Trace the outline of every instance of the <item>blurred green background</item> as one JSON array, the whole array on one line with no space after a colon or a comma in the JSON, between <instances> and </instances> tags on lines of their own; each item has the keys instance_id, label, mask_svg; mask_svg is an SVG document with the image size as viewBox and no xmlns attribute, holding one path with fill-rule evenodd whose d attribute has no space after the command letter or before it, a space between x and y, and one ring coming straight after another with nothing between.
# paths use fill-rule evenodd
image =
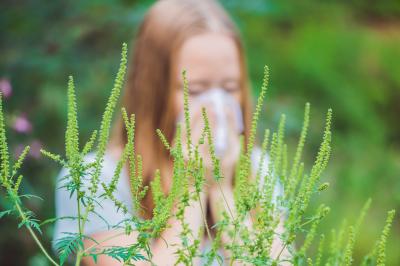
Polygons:
<instances>
[{"instance_id":1,"label":"blurred green background","mask_svg":"<svg viewBox=\"0 0 400 266\"><path fill-rule=\"evenodd\" d=\"M326 110L331 107L334 112L333 156L324 179L331 183L329 190L321 195L323 201L333 209L320 230L328 233L331 227L338 228L345 217L353 224L360 209L369 196L374 200L356 243L355 255L357 265L361 256L369 252L383 227L387 210L400 207L400 1L349 0L339 1L226 0L221 2L235 20L242 33L247 52L254 97L258 95L264 63L271 67L271 83L259 131L266 127L275 129L281 113L287 114L287 133L289 143L294 142L300 132L304 103L311 102L311 126L306 151L306 162L311 162L321 138ZM39 220L54 216L54 182L59 169L57 165L40 156L39 150L42 146L53 152L64 153L64 131L66 123L66 87L68 74L74 75L79 102L79 121L83 139L87 140L91 131L97 127L118 66L121 43L126 41L132 47L132 38L151 1L6 1L0 3L0 89L3 93L10 148L15 155L21 152L23 145L30 144L32 149L24 167L26 178L23 188L24 192L40 195L45 201L31 200L26 203L37 213ZM0 265L48 265L25 230L18 230L14 217L0 219ZM388 245L388 265L400 265L400 223L397 214ZM49 247L53 228L49 226L44 229L45 244ZM0 206L7 204L1 194Z\"/></svg>"}]
</instances>

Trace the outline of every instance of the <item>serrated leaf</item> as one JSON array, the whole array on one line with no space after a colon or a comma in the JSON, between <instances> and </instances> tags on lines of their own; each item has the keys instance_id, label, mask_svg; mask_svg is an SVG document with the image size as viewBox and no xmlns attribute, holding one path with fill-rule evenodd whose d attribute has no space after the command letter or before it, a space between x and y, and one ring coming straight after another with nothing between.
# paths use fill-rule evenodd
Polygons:
<instances>
[{"instance_id":1,"label":"serrated leaf","mask_svg":"<svg viewBox=\"0 0 400 266\"><path fill-rule=\"evenodd\" d=\"M44 199L36 195L30 194L22 194L24 195L19 195L20 198L28 198L26 199L36 198L41 200L44 201Z\"/></svg>"},{"instance_id":2,"label":"serrated leaf","mask_svg":"<svg viewBox=\"0 0 400 266\"><path fill-rule=\"evenodd\" d=\"M127 247L113 247L102 250L102 254L106 255L115 259L121 262L128 263L132 260L136 261L143 260L147 260L143 255L139 253L139 244L135 244Z\"/></svg>"},{"instance_id":3,"label":"serrated leaf","mask_svg":"<svg viewBox=\"0 0 400 266\"><path fill-rule=\"evenodd\" d=\"M42 230L41 232L40 226L38 222L39 220L28 217L29 218L27 218L23 220L18 224L18 228L22 228L20 227L25 226L27 227L36 229L40 234L42 234Z\"/></svg>"},{"instance_id":4,"label":"serrated leaf","mask_svg":"<svg viewBox=\"0 0 400 266\"><path fill-rule=\"evenodd\" d=\"M111 226L105 218L103 217L97 212L93 210L91 212L97 216L106 224L108 229L112 228L111 227Z\"/></svg>"},{"instance_id":5,"label":"serrated leaf","mask_svg":"<svg viewBox=\"0 0 400 266\"><path fill-rule=\"evenodd\" d=\"M12 210L7 210L5 211L1 211L0 214L0 219L3 217L7 215L10 215L12 212Z\"/></svg>"},{"instance_id":6,"label":"serrated leaf","mask_svg":"<svg viewBox=\"0 0 400 266\"><path fill-rule=\"evenodd\" d=\"M59 217L47 219L40 223L40 226L42 226L49 223L53 223L59 220L65 220L67 219L76 220L79 218L75 216L62 216L64 217Z\"/></svg>"},{"instance_id":7,"label":"serrated leaf","mask_svg":"<svg viewBox=\"0 0 400 266\"><path fill-rule=\"evenodd\" d=\"M56 242L55 247L58 253L60 261L60 265L63 265L69 256L77 252L79 248L83 249L83 243L81 238L79 234L69 234L69 235L62 238L61 238Z\"/></svg>"},{"instance_id":8,"label":"serrated leaf","mask_svg":"<svg viewBox=\"0 0 400 266\"><path fill-rule=\"evenodd\" d=\"M99 242L95 239L87 235L82 235L82 239L88 239L96 243L97 244L99 244Z\"/></svg>"}]
</instances>

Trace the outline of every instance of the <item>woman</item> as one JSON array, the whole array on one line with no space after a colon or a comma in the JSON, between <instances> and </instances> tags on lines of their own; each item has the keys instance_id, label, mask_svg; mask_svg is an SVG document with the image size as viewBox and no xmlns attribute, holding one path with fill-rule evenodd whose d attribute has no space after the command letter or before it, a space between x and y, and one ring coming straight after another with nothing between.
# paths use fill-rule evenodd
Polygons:
<instances>
[{"instance_id":1,"label":"woman","mask_svg":"<svg viewBox=\"0 0 400 266\"><path fill-rule=\"evenodd\" d=\"M123 105L129 114L135 114L136 121L135 138L135 151L143 157L143 169L144 183L148 184L152 180L156 169L160 169L164 193L169 191L172 179L172 160L156 133L156 129L161 129L169 142L173 141L176 129L176 122L180 119L183 106L183 86L181 74L183 70L187 70L189 89L189 102L191 106L192 133L194 141L198 140L202 128L200 108L203 103L209 111L211 128L221 126L221 119L218 115L225 112L229 120L221 130L225 134L216 145L226 142L220 150L223 176L221 186L229 205L233 206L233 177L239 151L239 133L243 134L246 142L249 137L251 108L249 83L246 71L245 58L242 43L235 27L230 18L219 4L210 0L162 0L154 4L147 13L138 31L129 63L127 79L123 99ZM220 211L219 204L222 200L220 192L208 170L206 185L199 202L195 202L186 209L185 218L194 234L204 226L199 203L210 209L208 219L214 223L218 222ZM176 220L171 219L169 228L164 231L161 238L152 244L153 262L157 265L174 265L176 246L170 245L166 247L164 240L170 243L180 243L177 233L180 229L180 225ZM102 178L110 177L127 139L123 123L120 119L115 125L112 138L108 147ZM93 214L86 226L85 233L98 241L115 234L115 230L106 230L102 221ZM72 216L76 213L66 191L58 190L56 196L57 216ZM128 170L124 169L117 188L116 197L129 206L131 199L128 183ZM105 202L102 209L97 211L108 221L122 220L124 217L116 211L112 202ZM103 245L128 245L136 242L137 235L133 233L106 241ZM56 225L55 238L60 237L61 232L74 232L76 225L69 220L59 220ZM150 192L141 202L144 212L140 214L144 218L150 218L154 207ZM117 261L105 256L100 256L96 265L121 265ZM226 105L218 112L210 99L220 99L219 104ZM211 168L207 149L202 151L207 169ZM254 165L258 165L260 150L256 149L252 156ZM85 265L94 265L92 258L84 258ZM86 240L85 246L91 246L92 240ZM149 265L144 262L139 262L135 265ZM59 177L66 175L64 169Z\"/></svg>"}]
</instances>

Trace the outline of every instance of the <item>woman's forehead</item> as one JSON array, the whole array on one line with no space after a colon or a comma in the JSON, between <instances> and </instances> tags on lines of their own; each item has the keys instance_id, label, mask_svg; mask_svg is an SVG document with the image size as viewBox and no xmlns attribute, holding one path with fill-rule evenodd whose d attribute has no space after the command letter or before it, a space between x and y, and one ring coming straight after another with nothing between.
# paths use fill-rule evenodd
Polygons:
<instances>
[{"instance_id":1,"label":"woman's forehead","mask_svg":"<svg viewBox=\"0 0 400 266\"><path fill-rule=\"evenodd\" d=\"M240 78L240 68L239 53L236 44L231 37L225 35L214 33L206 33L192 36L184 42L178 54L177 64L179 73L186 69L189 82L205 82L215 80L221 81L224 80L234 80Z\"/></svg>"}]
</instances>

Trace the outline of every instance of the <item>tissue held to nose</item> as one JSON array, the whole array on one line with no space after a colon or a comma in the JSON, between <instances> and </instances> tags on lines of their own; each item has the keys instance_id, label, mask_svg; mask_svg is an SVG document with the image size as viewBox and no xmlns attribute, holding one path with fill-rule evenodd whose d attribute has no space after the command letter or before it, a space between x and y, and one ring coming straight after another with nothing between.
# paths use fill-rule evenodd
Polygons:
<instances>
[{"instance_id":1,"label":"tissue held to nose","mask_svg":"<svg viewBox=\"0 0 400 266\"><path fill-rule=\"evenodd\" d=\"M213 117L213 124L211 120L210 125L213 136L216 156L221 157L229 149L229 130L234 130L238 135L242 133L244 128L243 121L243 117L240 105L236 99L223 89L219 88L211 88L197 96L190 99L189 105L190 107L190 113L191 119L196 112L201 112L201 108L205 107L208 115ZM184 118L183 110L180 111L177 122L183 122Z\"/></svg>"}]
</instances>

